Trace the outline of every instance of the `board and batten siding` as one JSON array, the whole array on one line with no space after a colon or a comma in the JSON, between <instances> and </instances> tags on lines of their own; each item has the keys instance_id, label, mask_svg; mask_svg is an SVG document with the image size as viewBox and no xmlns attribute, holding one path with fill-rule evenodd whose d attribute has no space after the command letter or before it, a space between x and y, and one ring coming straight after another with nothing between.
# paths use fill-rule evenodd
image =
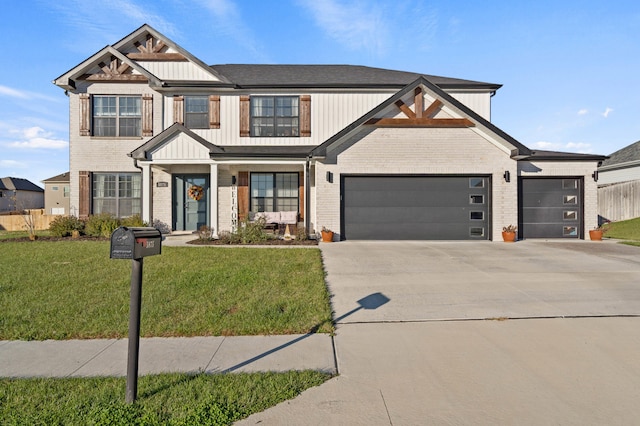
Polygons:
<instances>
[{"instance_id":1,"label":"board and batten siding","mask_svg":"<svg viewBox=\"0 0 640 426\"><path fill-rule=\"evenodd\" d=\"M479 93L457 92L449 92L450 95L475 112L488 121L491 121L491 95L488 93Z\"/></svg>"},{"instance_id":2,"label":"board and batten siding","mask_svg":"<svg viewBox=\"0 0 640 426\"><path fill-rule=\"evenodd\" d=\"M391 96L391 93L333 93L329 94L321 93L312 93L311 98L311 137L269 137L262 138L240 137L240 95L220 95L220 129L191 129L197 134L214 144L221 145L319 145ZM174 121L174 107L173 96L165 96L164 101L164 113L165 127L172 125ZM303 96L308 93L298 93Z\"/></svg>"},{"instance_id":3,"label":"board and batten siding","mask_svg":"<svg viewBox=\"0 0 640 426\"><path fill-rule=\"evenodd\" d=\"M178 80L213 81L221 81L210 73L193 63L185 61L170 61L165 62L161 61L138 61L136 62L152 74L157 77L164 80Z\"/></svg>"}]
</instances>

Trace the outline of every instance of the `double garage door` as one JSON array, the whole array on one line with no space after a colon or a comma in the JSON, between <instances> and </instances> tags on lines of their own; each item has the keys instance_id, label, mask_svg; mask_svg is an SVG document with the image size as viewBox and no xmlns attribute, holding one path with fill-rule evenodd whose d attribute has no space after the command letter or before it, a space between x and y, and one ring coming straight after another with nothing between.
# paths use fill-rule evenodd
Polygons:
<instances>
[{"instance_id":1,"label":"double garage door","mask_svg":"<svg viewBox=\"0 0 640 426\"><path fill-rule=\"evenodd\" d=\"M341 232L345 239L384 240L485 240L489 238L490 210L490 178L486 176L344 176L342 188L342 208L343 228Z\"/></svg>"}]
</instances>

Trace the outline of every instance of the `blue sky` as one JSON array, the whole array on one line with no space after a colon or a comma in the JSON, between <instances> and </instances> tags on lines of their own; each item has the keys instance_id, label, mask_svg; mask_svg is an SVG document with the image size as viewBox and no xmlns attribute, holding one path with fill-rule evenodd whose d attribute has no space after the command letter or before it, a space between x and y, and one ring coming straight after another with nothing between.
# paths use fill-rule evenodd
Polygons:
<instances>
[{"instance_id":1,"label":"blue sky","mask_svg":"<svg viewBox=\"0 0 640 426\"><path fill-rule=\"evenodd\" d=\"M0 37L3 58L0 67L0 176L24 177L36 183L68 170L68 99L51 81L107 45L113 44L146 22L208 64L242 63L307 64L356 64L504 84L492 101L492 122L530 148L608 154L640 139L640 4L636 1L536 1L308 0L111 0L107 2L28 0L3 4Z\"/></svg>"}]
</instances>

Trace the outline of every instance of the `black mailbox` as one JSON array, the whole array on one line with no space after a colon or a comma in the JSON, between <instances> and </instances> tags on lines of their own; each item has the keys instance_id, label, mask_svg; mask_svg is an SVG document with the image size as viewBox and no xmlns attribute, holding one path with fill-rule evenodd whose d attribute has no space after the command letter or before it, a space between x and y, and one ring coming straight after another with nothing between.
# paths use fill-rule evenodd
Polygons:
<instances>
[{"instance_id":1,"label":"black mailbox","mask_svg":"<svg viewBox=\"0 0 640 426\"><path fill-rule=\"evenodd\" d=\"M151 227L119 227L111 234L111 243L110 258L115 259L138 259L149 256L161 254L161 245L162 235L158 229Z\"/></svg>"}]
</instances>

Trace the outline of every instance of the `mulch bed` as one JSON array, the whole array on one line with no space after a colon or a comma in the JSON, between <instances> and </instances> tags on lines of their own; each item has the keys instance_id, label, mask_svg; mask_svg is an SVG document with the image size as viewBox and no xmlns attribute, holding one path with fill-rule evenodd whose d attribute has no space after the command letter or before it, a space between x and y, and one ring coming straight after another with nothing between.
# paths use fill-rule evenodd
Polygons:
<instances>
[{"instance_id":1,"label":"mulch bed","mask_svg":"<svg viewBox=\"0 0 640 426\"><path fill-rule=\"evenodd\" d=\"M47 241L51 242L62 241L110 241L110 238L105 237L101 237L81 236L76 238L70 237L72 236L64 237L42 236L38 236L35 241ZM0 243L7 242L33 242L26 236L24 237L8 238L4 239L0 239Z\"/></svg>"},{"instance_id":2,"label":"mulch bed","mask_svg":"<svg viewBox=\"0 0 640 426\"><path fill-rule=\"evenodd\" d=\"M223 246L232 245L263 245L286 246L305 246L318 245L318 241L309 239L310 240L297 240L271 239L251 244L232 244L225 240L209 240L195 239L195 240L187 242L187 244L196 245L225 245Z\"/></svg>"}]
</instances>

